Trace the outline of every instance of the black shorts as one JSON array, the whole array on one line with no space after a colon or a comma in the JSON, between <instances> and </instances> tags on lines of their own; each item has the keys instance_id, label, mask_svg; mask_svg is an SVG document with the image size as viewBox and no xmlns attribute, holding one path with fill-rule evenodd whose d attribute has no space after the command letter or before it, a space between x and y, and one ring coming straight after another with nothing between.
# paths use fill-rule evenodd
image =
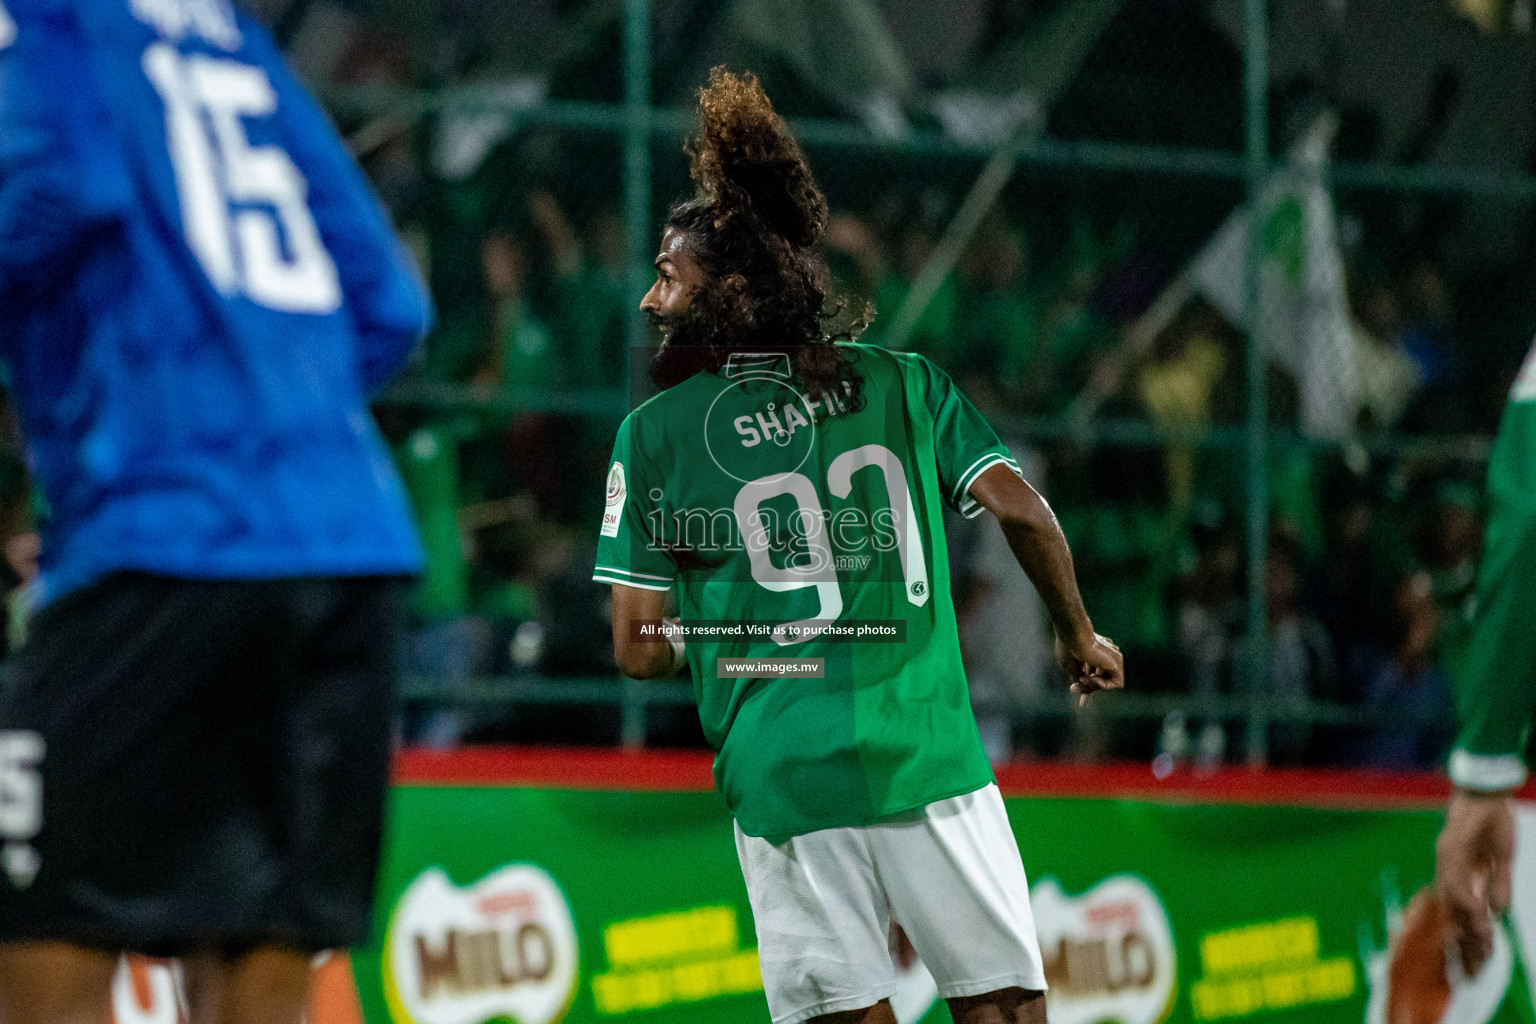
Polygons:
<instances>
[{"instance_id":1,"label":"black shorts","mask_svg":"<svg viewBox=\"0 0 1536 1024\"><path fill-rule=\"evenodd\" d=\"M35 618L0 687L0 942L45 939L160 955L268 944L309 951L357 944L367 936L380 844L402 614L401 581L392 578L195 581L133 573L114 575L45 607Z\"/></svg>"}]
</instances>

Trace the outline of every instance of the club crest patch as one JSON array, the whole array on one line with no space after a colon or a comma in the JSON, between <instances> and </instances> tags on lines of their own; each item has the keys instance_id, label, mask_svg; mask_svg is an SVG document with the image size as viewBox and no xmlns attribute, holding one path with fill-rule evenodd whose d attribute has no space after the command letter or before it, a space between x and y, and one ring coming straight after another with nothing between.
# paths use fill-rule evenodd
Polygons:
<instances>
[{"instance_id":1,"label":"club crest patch","mask_svg":"<svg viewBox=\"0 0 1536 1024\"><path fill-rule=\"evenodd\" d=\"M620 462L614 462L607 477L606 499L601 534L607 537L617 537L626 493L624 468Z\"/></svg>"}]
</instances>

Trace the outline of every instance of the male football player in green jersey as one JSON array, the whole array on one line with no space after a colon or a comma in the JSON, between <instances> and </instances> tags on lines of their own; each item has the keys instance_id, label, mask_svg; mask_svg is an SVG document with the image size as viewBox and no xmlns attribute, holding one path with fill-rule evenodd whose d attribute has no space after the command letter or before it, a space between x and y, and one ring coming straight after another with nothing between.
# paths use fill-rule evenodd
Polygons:
<instances>
[{"instance_id":1,"label":"male football player in green jersey","mask_svg":"<svg viewBox=\"0 0 1536 1024\"><path fill-rule=\"evenodd\" d=\"M1533 345L1511 391L1490 460L1488 476L1489 518L1477 587L1472 641L1457 680L1462 729L1449 759L1449 774L1455 787L1437 846L1437 889L1466 974L1476 974L1492 952L1494 919L1510 905L1515 837L1513 795L1528 778L1523 754L1529 744L1536 705L1536 532L1536 349Z\"/></svg>"},{"instance_id":2,"label":"male football player in green jersey","mask_svg":"<svg viewBox=\"0 0 1536 1024\"><path fill-rule=\"evenodd\" d=\"M613 585L614 651L621 670L638 679L670 674L687 661L720 789L735 819L737 846L754 914L765 990L774 1022L894 1022L890 926L902 927L960 1024L1045 1021L1044 978L1023 866L971 713L951 600L942 518L944 505L968 516L992 511L1051 615L1072 689L1082 695L1123 685L1121 653L1094 631L1079 597L1068 550L1055 519L988 424L942 371L920 356L851 343L862 322L838 331L839 307L826 299L826 270L816 251L828 212L802 155L754 78L715 71L701 96L702 132L690 149L698 195L670 210L653 286L641 304L663 331L650 370L664 391L629 414L616 440L594 578ZM655 635L672 589L689 639Z\"/></svg>"}]
</instances>

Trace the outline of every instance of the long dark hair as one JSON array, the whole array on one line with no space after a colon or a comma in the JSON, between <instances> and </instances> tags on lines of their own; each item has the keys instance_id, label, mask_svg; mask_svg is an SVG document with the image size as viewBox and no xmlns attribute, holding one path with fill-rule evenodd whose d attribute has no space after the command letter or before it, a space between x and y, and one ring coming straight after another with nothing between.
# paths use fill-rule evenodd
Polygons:
<instances>
[{"instance_id":1,"label":"long dark hair","mask_svg":"<svg viewBox=\"0 0 1536 1024\"><path fill-rule=\"evenodd\" d=\"M853 368L854 356L834 343L857 338L873 315L867 307L850 315L846 301L829 301L827 268L817 249L827 224L828 208L800 149L753 74L734 75L717 66L699 97L700 132L687 146L696 196L672 206L665 224L685 236L691 253L713 280L708 295L696 296L686 347L664 346L651 370L663 388L702 370L718 370L736 349L787 353L795 376L814 400L835 389L859 407L863 380Z\"/></svg>"}]
</instances>

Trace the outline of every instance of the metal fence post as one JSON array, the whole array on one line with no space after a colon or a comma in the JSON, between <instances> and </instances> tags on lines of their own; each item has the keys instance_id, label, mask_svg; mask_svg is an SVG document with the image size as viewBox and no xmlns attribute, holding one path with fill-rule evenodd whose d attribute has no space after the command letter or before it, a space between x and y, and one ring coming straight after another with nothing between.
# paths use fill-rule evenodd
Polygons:
<instances>
[{"instance_id":1,"label":"metal fence post","mask_svg":"<svg viewBox=\"0 0 1536 1024\"><path fill-rule=\"evenodd\" d=\"M645 746L648 696L646 683L624 676L622 683L620 711L621 745L624 749L640 749Z\"/></svg>"},{"instance_id":2,"label":"metal fence post","mask_svg":"<svg viewBox=\"0 0 1536 1024\"><path fill-rule=\"evenodd\" d=\"M625 126L624 136L625 208L626 243L628 256L626 334L630 355L626 360L626 386L635 349L645 345L647 340L646 318L637 305L649 286L654 240L650 217L652 174L650 143L651 102L650 51L651 0L625 0L624 42Z\"/></svg>"},{"instance_id":3,"label":"metal fence post","mask_svg":"<svg viewBox=\"0 0 1536 1024\"><path fill-rule=\"evenodd\" d=\"M1267 720L1268 630L1267 617L1268 481L1268 451L1267 328L1260 305L1265 216L1263 194L1269 169L1267 0L1245 0L1245 124L1249 235L1246 273L1248 320L1246 369L1248 388L1246 445L1247 507L1246 521L1248 577L1245 658L1240 668L1249 699L1245 741L1246 757L1251 765L1262 765L1267 757Z\"/></svg>"},{"instance_id":4,"label":"metal fence post","mask_svg":"<svg viewBox=\"0 0 1536 1024\"><path fill-rule=\"evenodd\" d=\"M650 28L651 0L624 0L624 165L627 283L625 385L627 394L633 396L634 353L647 343L647 321L639 306L640 298L648 288L652 270L651 252L655 241L651 236L650 210L652 190L652 167L650 147L651 97L650 62ZM646 714L644 684L626 677L621 683L621 745L628 750L645 746Z\"/></svg>"}]
</instances>

